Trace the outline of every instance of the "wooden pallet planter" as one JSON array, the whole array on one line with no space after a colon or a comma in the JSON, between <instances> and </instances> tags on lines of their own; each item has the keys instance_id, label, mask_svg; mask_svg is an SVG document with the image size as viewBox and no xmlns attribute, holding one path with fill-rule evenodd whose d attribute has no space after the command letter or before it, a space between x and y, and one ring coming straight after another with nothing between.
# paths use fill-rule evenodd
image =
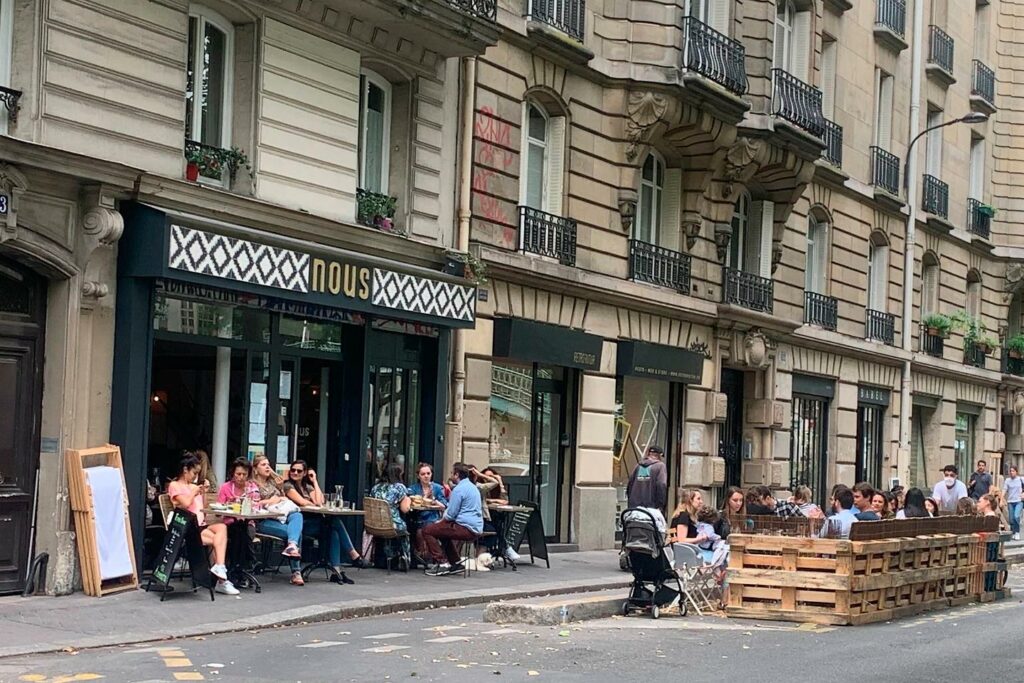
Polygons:
<instances>
[{"instance_id":1,"label":"wooden pallet planter","mask_svg":"<svg viewBox=\"0 0 1024 683\"><path fill-rule=\"evenodd\" d=\"M727 612L730 616L843 625L882 621L976 599L978 588L996 584L985 584L978 559L980 543L975 534L943 534L911 538L859 541L735 534L730 537L729 601Z\"/></svg>"},{"instance_id":2,"label":"wooden pallet planter","mask_svg":"<svg viewBox=\"0 0 1024 683\"><path fill-rule=\"evenodd\" d=\"M977 539L973 551L973 560L977 569L971 580L971 592L981 602L990 602L1010 597L1010 590L1005 586L1007 566L1003 552L1003 544L1010 539L1010 534L1005 532L988 532L975 535Z\"/></svg>"}]
</instances>

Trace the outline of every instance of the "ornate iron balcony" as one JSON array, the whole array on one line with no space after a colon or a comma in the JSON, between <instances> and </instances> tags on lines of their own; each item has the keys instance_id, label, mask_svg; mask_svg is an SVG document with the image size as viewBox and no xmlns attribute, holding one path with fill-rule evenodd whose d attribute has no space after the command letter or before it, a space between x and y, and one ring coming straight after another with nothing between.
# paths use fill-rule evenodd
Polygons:
<instances>
[{"instance_id":1,"label":"ornate iron balcony","mask_svg":"<svg viewBox=\"0 0 1024 683\"><path fill-rule=\"evenodd\" d=\"M866 309L866 339L882 342L888 345L894 345L895 316L888 313L871 309Z\"/></svg>"},{"instance_id":2,"label":"ornate iron balcony","mask_svg":"<svg viewBox=\"0 0 1024 683\"><path fill-rule=\"evenodd\" d=\"M901 38L905 38L906 14L906 0L877 0L876 8L875 23L888 29Z\"/></svg>"},{"instance_id":3,"label":"ornate iron balcony","mask_svg":"<svg viewBox=\"0 0 1024 683\"><path fill-rule=\"evenodd\" d=\"M0 99L7 111L8 119L12 124L16 124L17 120L18 112L20 108L19 100L22 95L22 91L0 86Z\"/></svg>"},{"instance_id":4,"label":"ornate iron balcony","mask_svg":"<svg viewBox=\"0 0 1024 683\"><path fill-rule=\"evenodd\" d=\"M831 164L840 168L842 167L843 153L843 128L832 121L825 119L824 137L825 147L822 152L822 157Z\"/></svg>"},{"instance_id":5,"label":"ornate iron balcony","mask_svg":"<svg viewBox=\"0 0 1024 683\"><path fill-rule=\"evenodd\" d=\"M972 343L964 343L964 364L974 367L980 368L984 368L986 364L987 352Z\"/></svg>"},{"instance_id":6,"label":"ornate iron balcony","mask_svg":"<svg viewBox=\"0 0 1024 683\"><path fill-rule=\"evenodd\" d=\"M944 219L948 218L948 185L937 178L926 174L923 179L923 191L922 210L940 217Z\"/></svg>"},{"instance_id":7,"label":"ornate iron balcony","mask_svg":"<svg viewBox=\"0 0 1024 683\"><path fill-rule=\"evenodd\" d=\"M941 358L944 353L944 337L936 335L929 334L927 330L922 328L920 334L920 349L922 352L932 356Z\"/></svg>"},{"instance_id":8,"label":"ornate iron balcony","mask_svg":"<svg viewBox=\"0 0 1024 683\"><path fill-rule=\"evenodd\" d=\"M1002 373L1018 376L1024 376L1024 358L1017 358L1010 355L1010 352L1004 349L1002 357Z\"/></svg>"},{"instance_id":9,"label":"ornate iron balcony","mask_svg":"<svg viewBox=\"0 0 1024 683\"><path fill-rule=\"evenodd\" d=\"M557 259L563 265L574 266L576 261L576 246L577 224L575 220L554 215L530 207L520 206L520 246L523 251Z\"/></svg>"},{"instance_id":10,"label":"ornate iron balcony","mask_svg":"<svg viewBox=\"0 0 1024 683\"><path fill-rule=\"evenodd\" d=\"M986 239L990 238L991 217L988 211L988 207L982 208L985 205L977 199L969 198L967 201L968 210L967 223L970 232Z\"/></svg>"},{"instance_id":11,"label":"ornate iron balcony","mask_svg":"<svg viewBox=\"0 0 1024 683\"><path fill-rule=\"evenodd\" d=\"M690 272L691 260L689 255L642 241L633 239L630 243L630 279L646 282L671 288L688 294L690 286Z\"/></svg>"},{"instance_id":12,"label":"ornate iron balcony","mask_svg":"<svg viewBox=\"0 0 1024 683\"><path fill-rule=\"evenodd\" d=\"M808 291L805 292L804 319L805 323L819 326L825 329L835 331L837 326L837 299L834 297Z\"/></svg>"},{"instance_id":13,"label":"ornate iron balcony","mask_svg":"<svg viewBox=\"0 0 1024 683\"><path fill-rule=\"evenodd\" d=\"M819 139L824 136L825 120L822 111L822 94L820 90L802 81L784 70L772 69L773 86L772 114L793 124Z\"/></svg>"},{"instance_id":14,"label":"ornate iron balcony","mask_svg":"<svg viewBox=\"0 0 1024 683\"><path fill-rule=\"evenodd\" d=\"M527 0L527 14L529 18L546 24L564 33L579 42L583 42L585 31L585 0Z\"/></svg>"},{"instance_id":15,"label":"ornate iron balcony","mask_svg":"<svg viewBox=\"0 0 1024 683\"><path fill-rule=\"evenodd\" d=\"M725 303L734 304L753 310L769 313L773 312L773 280L732 268L724 268L723 299Z\"/></svg>"},{"instance_id":16,"label":"ornate iron balcony","mask_svg":"<svg viewBox=\"0 0 1024 683\"><path fill-rule=\"evenodd\" d=\"M466 12L487 20L496 21L497 0L447 0L450 4Z\"/></svg>"},{"instance_id":17,"label":"ornate iron balcony","mask_svg":"<svg viewBox=\"0 0 1024 683\"><path fill-rule=\"evenodd\" d=\"M981 98L994 107L995 89L995 72L979 60L974 60L973 62L971 94Z\"/></svg>"},{"instance_id":18,"label":"ornate iron balcony","mask_svg":"<svg viewBox=\"0 0 1024 683\"><path fill-rule=\"evenodd\" d=\"M745 49L742 44L715 30L695 17L689 16L684 19L685 45L683 56L683 68L696 72L717 83L737 95L743 95L747 89L747 78L745 68Z\"/></svg>"},{"instance_id":19,"label":"ornate iron balcony","mask_svg":"<svg viewBox=\"0 0 1024 683\"><path fill-rule=\"evenodd\" d=\"M953 75L954 53L954 42L952 38L937 26L932 25L930 27L930 37L928 62L934 64L950 75Z\"/></svg>"},{"instance_id":20,"label":"ornate iron balcony","mask_svg":"<svg viewBox=\"0 0 1024 683\"><path fill-rule=\"evenodd\" d=\"M871 155L872 185L881 189L895 196L899 196L900 168L900 161L898 157L877 146L870 147Z\"/></svg>"}]
</instances>

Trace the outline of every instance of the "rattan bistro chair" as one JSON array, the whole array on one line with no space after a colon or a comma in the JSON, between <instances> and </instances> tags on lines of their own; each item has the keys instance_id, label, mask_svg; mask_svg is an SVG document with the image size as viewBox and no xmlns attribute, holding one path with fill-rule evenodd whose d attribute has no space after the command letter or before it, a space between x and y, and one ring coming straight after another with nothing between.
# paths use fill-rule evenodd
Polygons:
<instances>
[{"instance_id":1,"label":"rattan bistro chair","mask_svg":"<svg viewBox=\"0 0 1024 683\"><path fill-rule=\"evenodd\" d=\"M364 497L363 508L364 515L363 520L364 531L370 537L363 549L363 557L368 555L369 547L375 539L392 540L407 536L407 532L400 532L397 528L392 517L389 503L382 499L367 496ZM387 571L391 572L391 558L386 558Z\"/></svg>"},{"instance_id":2,"label":"rattan bistro chair","mask_svg":"<svg viewBox=\"0 0 1024 683\"><path fill-rule=\"evenodd\" d=\"M173 511L173 504L169 495L165 493L158 495L158 501L163 527L167 530L172 511Z\"/></svg>"}]
</instances>

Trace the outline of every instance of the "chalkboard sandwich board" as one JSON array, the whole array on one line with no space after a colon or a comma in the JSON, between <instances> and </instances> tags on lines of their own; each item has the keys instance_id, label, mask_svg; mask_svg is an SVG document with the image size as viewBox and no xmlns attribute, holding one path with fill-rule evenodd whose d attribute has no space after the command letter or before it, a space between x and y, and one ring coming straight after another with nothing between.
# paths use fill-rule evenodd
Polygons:
<instances>
[{"instance_id":1,"label":"chalkboard sandwich board","mask_svg":"<svg viewBox=\"0 0 1024 683\"><path fill-rule=\"evenodd\" d=\"M174 567L180 557L184 556L188 563L193 591L201 587L209 590L211 600L214 600L214 578L210 571L207 550L203 547L198 525L195 515L185 510L175 509L169 522L163 545L158 556L156 564L146 589L148 592L155 581L162 593L161 602L165 599L167 593L171 590L169 585L173 575Z\"/></svg>"}]
</instances>

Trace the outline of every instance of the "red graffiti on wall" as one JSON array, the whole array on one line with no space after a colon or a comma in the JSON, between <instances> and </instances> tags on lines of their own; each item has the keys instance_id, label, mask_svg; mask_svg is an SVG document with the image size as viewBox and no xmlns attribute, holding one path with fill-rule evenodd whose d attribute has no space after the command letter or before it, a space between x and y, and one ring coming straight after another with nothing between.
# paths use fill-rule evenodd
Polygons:
<instances>
[{"instance_id":1,"label":"red graffiti on wall","mask_svg":"<svg viewBox=\"0 0 1024 683\"><path fill-rule=\"evenodd\" d=\"M498 188L494 187L494 181L500 173L504 173L515 163L516 155L511 149L511 126L498 118L490 107L482 107L476 115L474 126L477 148L472 184L473 190L476 197L479 216L488 221L506 225L512 221L507 211L506 203L494 195ZM515 240L514 231L505 229L506 239Z\"/></svg>"}]
</instances>

